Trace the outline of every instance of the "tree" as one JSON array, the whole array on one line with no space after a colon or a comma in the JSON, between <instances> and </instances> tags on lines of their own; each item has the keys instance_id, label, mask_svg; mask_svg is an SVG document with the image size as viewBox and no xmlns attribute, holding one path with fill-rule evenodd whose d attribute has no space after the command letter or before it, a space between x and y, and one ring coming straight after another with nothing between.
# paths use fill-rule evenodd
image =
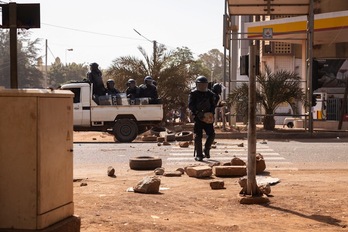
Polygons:
<instances>
[{"instance_id":1,"label":"tree","mask_svg":"<svg viewBox=\"0 0 348 232\"><path fill-rule=\"evenodd\" d=\"M187 105L187 101L190 90L190 83L198 74L202 74L204 70L201 64L193 59L192 52L186 47L176 49L172 51L167 51L166 47L162 44L160 44L155 51L156 60L154 62L153 57L150 57L142 47L137 47L143 56L143 59L139 59L134 57L128 56L116 58L113 62L111 66L106 72L106 76L115 80L116 85L120 90L125 89L125 85L130 78L135 79L138 84L143 82L145 76L150 75L157 82L158 92L164 106L164 113L180 108L183 104Z\"/></svg>"},{"instance_id":2,"label":"tree","mask_svg":"<svg viewBox=\"0 0 348 232\"><path fill-rule=\"evenodd\" d=\"M49 85L56 88L60 85L70 81L77 80L81 80L85 78L86 78L86 74L88 70L87 66L83 64L70 63L66 65L64 65L61 61L59 57L57 57L54 62L50 67L48 74Z\"/></svg>"},{"instance_id":3,"label":"tree","mask_svg":"<svg viewBox=\"0 0 348 232\"><path fill-rule=\"evenodd\" d=\"M199 55L199 59L202 63L205 68L209 70L209 72L206 76L209 80L211 76L215 82L223 82L224 64L224 54L222 53L217 49L212 49L206 53Z\"/></svg>"},{"instance_id":4,"label":"tree","mask_svg":"<svg viewBox=\"0 0 348 232\"><path fill-rule=\"evenodd\" d=\"M18 88L37 88L43 86L43 75L41 71L36 67L37 62L39 49L38 47L39 39L31 40L30 37L30 32L23 30L21 30L18 36L17 43L17 48ZM0 86L5 86L6 88L10 88L10 39L8 30L0 30L0 52L1 56L0 61Z\"/></svg>"},{"instance_id":5,"label":"tree","mask_svg":"<svg viewBox=\"0 0 348 232\"><path fill-rule=\"evenodd\" d=\"M289 103L292 108L295 113L296 109L295 101L304 101L304 94L302 89L300 86L301 77L297 73L283 70L272 72L267 65L265 68L266 72L256 77L259 87L256 93L256 101L261 104L264 110L266 115L264 118L263 123L264 129L269 130L274 130L275 126L274 114L276 109L281 103L285 102ZM237 107L243 107L245 113L245 105L248 94L247 90L248 86L245 83L233 90L229 97L228 102L232 104L236 104Z\"/></svg>"}]
</instances>

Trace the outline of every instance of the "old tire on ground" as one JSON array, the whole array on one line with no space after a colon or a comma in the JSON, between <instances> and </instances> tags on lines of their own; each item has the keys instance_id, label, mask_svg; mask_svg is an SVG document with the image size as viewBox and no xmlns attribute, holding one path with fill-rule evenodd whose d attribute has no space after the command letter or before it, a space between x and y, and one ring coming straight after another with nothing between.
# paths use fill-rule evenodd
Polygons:
<instances>
[{"instance_id":1,"label":"old tire on ground","mask_svg":"<svg viewBox=\"0 0 348 232\"><path fill-rule=\"evenodd\" d=\"M138 129L137 125L134 120L128 119L120 119L116 121L113 129L113 133L116 139L120 142L131 142L137 137L138 133Z\"/></svg>"},{"instance_id":2,"label":"old tire on ground","mask_svg":"<svg viewBox=\"0 0 348 232\"><path fill-rule=\"evenodd\" d=\"M288 122L287 125L288 128L293 128L294 127L294 123L292 122Z\"/></svg>"},{"instance_id":3,"label":"old tire on ground","mask_svg":"<svg viewBox=\"0 0 348 232\"><path fill-rule=\"evenodd\" d=\"M130 158L129 161L130 168L134 170L153 170L162 166L162 159L157 157L147 156L140 156L138 157Z\"/></svg>"},{"instance_id":4,"label":"old tire on ground","mask_svg":"<svg viewBox=\"0 0 348 232\"><path fill-rule=\"evenodd\" d=\"M159 136L160 132L163 132L167 130L165 129L167 128L163 127L155 126L157 127L153 127L150 129L150 133L153 135Z\"/></svg>"},{"instance_id":5,"label":"old tire on ground","mask_svg":"<svg viewBox=\"0 0 348 232\"><path fill-rule=\"evenodd\" d=\"M189 141L193 140L193 132L191 131L181 131L183 132L179 132L175 134L175 140L178 141Z\"/></svg>"}]
</instances>

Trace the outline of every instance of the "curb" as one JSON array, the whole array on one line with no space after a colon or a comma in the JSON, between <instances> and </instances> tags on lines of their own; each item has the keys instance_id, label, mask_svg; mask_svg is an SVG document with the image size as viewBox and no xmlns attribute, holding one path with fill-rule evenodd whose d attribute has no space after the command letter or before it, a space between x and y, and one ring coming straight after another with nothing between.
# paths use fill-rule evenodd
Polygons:
<instances>
[{"instance_id":1,"label":"curb","mask_svg":"<svg viewBox=\"0 0 348 232\"><path fill-rule=\"evenodd\" d=\"M301 132L256 132L256 138L259 139L301 139L328 138L344 138L348 137L348 132L346 131L335 131L327 132L319 131L321 132L316 131L312 133L305 131ZM215 134L215 138L218 139L247 139L249 133L245 132L219 132Z\"/></svg>"}]
</instances>

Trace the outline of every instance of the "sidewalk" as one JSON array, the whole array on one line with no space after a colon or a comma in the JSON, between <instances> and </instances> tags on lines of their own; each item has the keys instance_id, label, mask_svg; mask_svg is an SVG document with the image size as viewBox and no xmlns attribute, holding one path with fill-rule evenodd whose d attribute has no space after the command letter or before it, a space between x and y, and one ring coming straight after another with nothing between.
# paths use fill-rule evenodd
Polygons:
<instances>
[{"instance_id":1,"label":"sidewalk","mask_svg":"<svg viewBox=\"0 0 348 232\"><path fill-rule=\"evenodd\" d=\"M256 133L257 139L294 139L317 138L335 138L339 137L341 138L348 137L348 130L326 130L315 128L312 133L304 129L283 127L282 125L276 125L275 131L267 131L263 129L263 125L260 124L256 125L257 130ZM248 131L247 130L246 125L241 124L237 124L237 128L243 128L239 131L233 128L226 128L226 132L222 130L222 126L215 127L216 139L246 139L248 135ZM193 130L193 124L187 124L182 127L186 130Z\"/></svg>"}]
</instances>

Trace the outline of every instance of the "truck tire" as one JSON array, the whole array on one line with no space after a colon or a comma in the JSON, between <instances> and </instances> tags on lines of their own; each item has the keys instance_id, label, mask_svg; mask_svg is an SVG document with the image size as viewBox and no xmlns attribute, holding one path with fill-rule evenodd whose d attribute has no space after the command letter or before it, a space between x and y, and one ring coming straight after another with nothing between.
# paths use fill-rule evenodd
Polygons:
<instances>
[{"instance_id":1,"label":"truck tire","mask_svg":"<svg viewBox=\"0 0 348 232\"><path fill-rule=\"evenodd\" d=\"M120 119L116 121L113 129L113 133L116 139L120 142L131 142L137 137L138 133L138 129L137 124L133 121L135 120L127 119Z\"/></svg>"},{"instance_id":2,"label":"truck tire","mask_svg":"<svg viewBox=\"0 0 348 232\"><path fill-rule=\"evenodd\" d=\"M162 166L162 159L157 157L147 156L140 156L138 157L130 158L129 161L130 168L134 170L153 170Z\"/></svg>"}]
</instances>

